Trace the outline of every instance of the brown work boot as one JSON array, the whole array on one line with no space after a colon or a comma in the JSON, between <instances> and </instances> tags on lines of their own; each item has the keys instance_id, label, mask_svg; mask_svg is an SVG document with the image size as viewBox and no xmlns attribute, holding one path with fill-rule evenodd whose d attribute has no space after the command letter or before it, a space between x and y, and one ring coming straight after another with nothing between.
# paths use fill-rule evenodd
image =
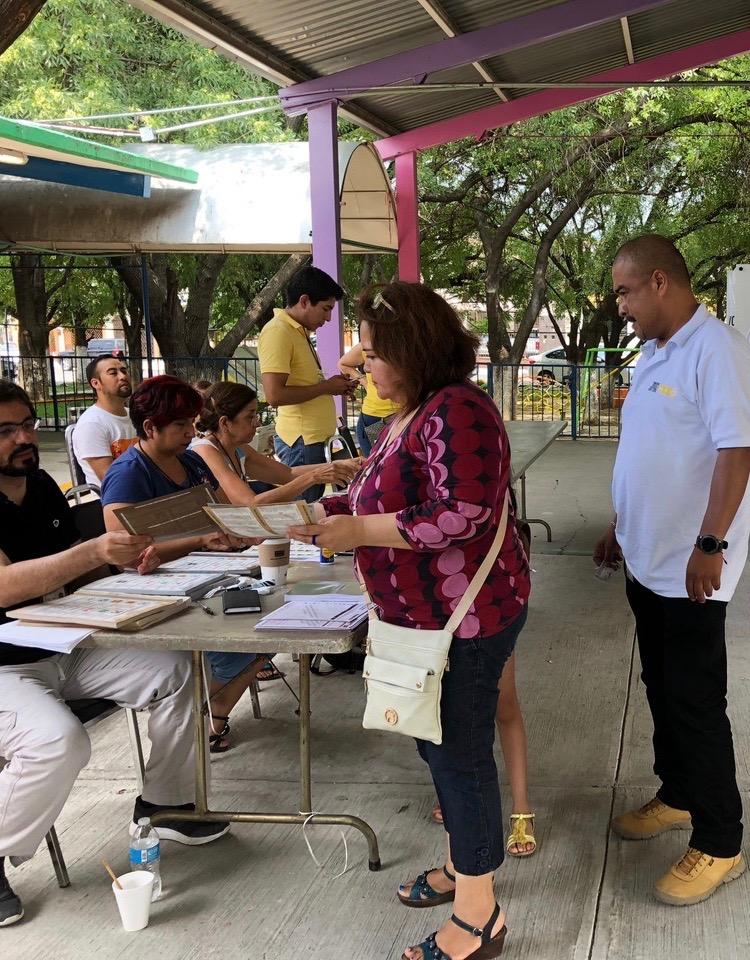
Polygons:
<instances>
[{"instance_id":1,"label":"brown work boot","mask_svg":"<svg viewBox=\"0 0 750 960\"><path fill-rule=\"evenodd\" d=\"M689 846L682 859L657 881L655 888L655 897L666 904L681 906L695 904L707 899L722 885L739 877L745 872L746 864L741 853L734 857L726 858L713 857Z\"/></svg>"},{"instance_id":2,"label":"brown work boot","mask_svg":"<svg viewBox=\"0 0 750 960\"><path fill-rule=\"evenodd\" d=\"M625 839L634 840L645 840L671 830L684 829L691 829L692 825L691 815L688 811L680 810L668 806L655 797L637 810L627 812L613 819L611 823L612 832Z\"/></svg>"}]
</instances>

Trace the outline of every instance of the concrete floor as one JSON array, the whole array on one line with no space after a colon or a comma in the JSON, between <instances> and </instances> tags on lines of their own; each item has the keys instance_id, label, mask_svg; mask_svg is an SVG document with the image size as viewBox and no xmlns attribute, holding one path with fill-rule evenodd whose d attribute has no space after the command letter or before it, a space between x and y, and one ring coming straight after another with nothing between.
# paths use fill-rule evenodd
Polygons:
<instances>
[{"instance_id":1,"label":"concrete floor","mask_svg":"<svg viewBox=\"0 0 750 960\"><path fill-rule=\"evenodd\" d=\"M425 770L408 739L361 730L361 678L338 674L313 680L314 803L317 809L361 814L379 835L384 870L369 874L363 838L348 830L348 873L335 880L344 863L341 838L336 828L312 827L307 833L324 868L318 869L309 857L300 828L237 824L222 841L197 850L166 843L162 863L165 896L154 908L148 930L126 935L120 927L101 858L124 870L127 858L127 825L135 792L124 718L117 715L92 729L93 753L57 824L73 885L59 891L45 849L10 877L25 901L27 920L0 932L0 956L21 960L76 960L91 956L112 960L138 953L166 960L344 960L398 960L405 945L418 941L444 919L449 910L409 911L394 901L397 883L439 860L443 832L428 819L434 796ZM559 441L528 473L529 512L553 522L553 543L535 536L535 581L529 621L518 645L518 683L528 727L531 795L538 818L539 852L527 861L507 860L497 875L497 895L508 911L509 936L505 956L530 960L746 960L750 955L750 916L746 876L705 903L685 910L662 906L650 896L654 881L682 852L686 836L673 834L643 844L618 841L607 832L610 816L652 794L648 714L634 656L633 623L624 601L621 579L605 584L594 579L587 552L609 518L608 485L615 445L590 441ZM262 689L263 720L253 721L249 701L241 703L233 718L233 749L213 761L215 805L261 809L294 808L297 787L295 703L279 682ZM733 606L729 632L730 700L742 793L750 791L750 674L747 574ZM296 683L293 664L284 663L290 679Z\"/></svg>"}]
</instances>

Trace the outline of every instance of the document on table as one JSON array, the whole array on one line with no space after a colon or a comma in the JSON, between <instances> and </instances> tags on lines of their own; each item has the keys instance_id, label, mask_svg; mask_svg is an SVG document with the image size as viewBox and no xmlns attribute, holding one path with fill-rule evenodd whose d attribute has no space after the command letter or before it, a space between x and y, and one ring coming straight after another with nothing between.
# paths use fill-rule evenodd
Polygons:
<instances>
[{"instance_id":1,"label":"document on table","mask_svg":"<svg viewBox=\"0 0 750 960\"><path fill-rule=\"evenodd\" d=\"M322 630L341 631L352 630L367 619L367 607L363 599L345 602L293 601L286 602L280 607L257 622L255 630L305 630L318 631Z\"/></svg>"},{"instance_id":2,"label":"document on table","mask_svg":"<svg viewBox=\"0 0 750 960\"><path fill-rule=\"evenodd\" d=\"M292 540L290 546L290 562L294 563L299 562L319 562L320 558L320 548L311 544L307 544ZM257 546L253 546L242 551L241 555L257 561L259 556Z\"/></svg>"},{"instance_id":3,"label":"document on table","mask_svg":"<svg viewBox=\"0 0 750 960\"><path fill-rule=\"evenodd\" d=\"M14 620L0 626L0 642L22 647L35 647L57 653L69 653L80 643L94 632L91 628L71 627L55 627L47 625L27 625Z\"/></svg>"},{"instance_id":4,"label":"document on table","mask_svg":"<svg viewBox=\"0 0 750 960\"><path fill-rule=\"evenodd\" d=\"M285 602L312 602L316 603L349 602L365 603L361 587L357 581L303 581L292 585L285 595Z\"/></svg>"}]
</instances>

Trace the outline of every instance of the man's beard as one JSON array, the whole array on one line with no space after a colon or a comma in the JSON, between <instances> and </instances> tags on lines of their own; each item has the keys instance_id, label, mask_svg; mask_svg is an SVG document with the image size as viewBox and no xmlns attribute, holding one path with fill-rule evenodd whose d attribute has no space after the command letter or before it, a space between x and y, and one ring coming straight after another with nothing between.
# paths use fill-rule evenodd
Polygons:
<instances>
[{"instance_id":1,"label":"man's beard","mask_svg":"<svg viewBox=\"0 0 750 960\"><path fill-rule=\"evenodd\" d=\"M39 454L38 449L35 445L27 444L17 448L9 458L7 464L0 466L0 475L12 477L22 477L29 476L37 472L39 468ZM33 451L33 458L29 461L22 465L14 466L14 460L21 454L28 451Z\"/></svg>"},{"instance_id":2,"label":"man's beard","mask_svg":"<svg viewBox=\"0 0 750 960\"><path fill-rule=\"evenodd\" d=\"M118 387L116 392L117 396L123 398L127 398L131 396L132 392L132 385L128 384L123 384L122 386Z\"/></svg>"}]
</instances>

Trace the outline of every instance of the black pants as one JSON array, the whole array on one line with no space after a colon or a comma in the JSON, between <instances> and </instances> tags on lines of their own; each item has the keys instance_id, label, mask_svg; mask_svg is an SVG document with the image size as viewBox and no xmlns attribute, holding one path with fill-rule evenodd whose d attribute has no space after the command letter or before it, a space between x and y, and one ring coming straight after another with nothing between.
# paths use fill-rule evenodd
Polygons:
<instances>
[{"instance_id":1,"label":"black pants","mask_svg":"<svg viewBox=\"0 0 750 960\"><path fill-rule=\"evenodd\" d=\"M680 598L666 598L652 592L636 581L628 579L626 583L627 597L635 616L643 679L653 720L654 771L663 783L657 795L666 805L692 813L693 830L690 845L711 856L731 857L739 854L742 837L742 806L736 778L732 733L726 711L727 671L725 636L726 602L710 600L703 604Z\"/></svg>"}]
</instances>

